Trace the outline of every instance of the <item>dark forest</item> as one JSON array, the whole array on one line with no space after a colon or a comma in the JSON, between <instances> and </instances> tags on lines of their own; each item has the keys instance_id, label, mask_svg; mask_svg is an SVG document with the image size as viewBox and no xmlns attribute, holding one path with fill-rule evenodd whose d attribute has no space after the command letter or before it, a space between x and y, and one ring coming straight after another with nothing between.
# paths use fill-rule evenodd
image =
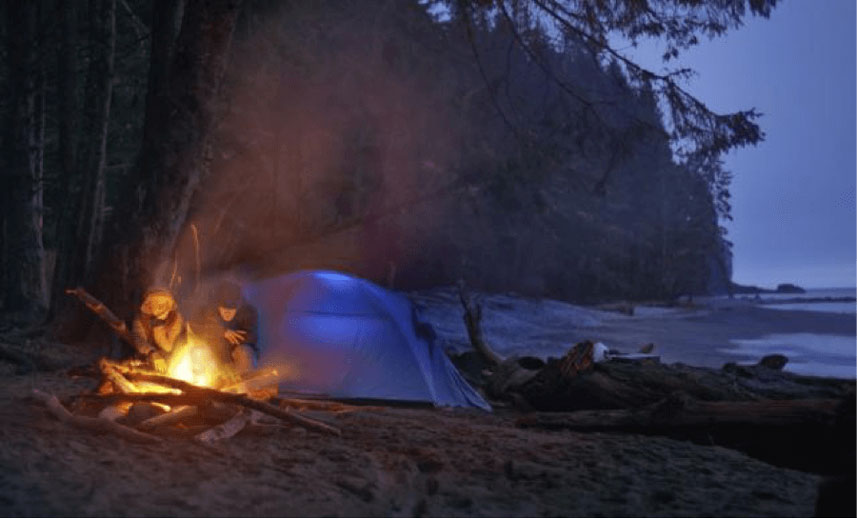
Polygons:
<instances>
[{"instance_id":1,"label":"dark forest","mask_svg":"<svg viewBox=\"0 0 857 519\"><path fill-rule=\"evenodd\" d=\"M129 309L145 288L226 272L251 279L300 268L337 268L404 290L448 284L462 278L478 288L571 300L656 299L727 291L730 280L730 245L719 222L729 217L729 175L718 156L731 147L755 143L763 137L751 111L719 116L680 89L684 69L660 76L623 59L609 44L609 34L663 37L670 57L704 37L721 34L751 13L767 15L774 2L733 2L716 9L670 2L510 2L254 2L134 1L49 2L43 1L4 4L4 95L2 250L3 308L26 319L56 318L69 311L64 289L84 285L121 311Z\"/></svg>"}]
</instances>

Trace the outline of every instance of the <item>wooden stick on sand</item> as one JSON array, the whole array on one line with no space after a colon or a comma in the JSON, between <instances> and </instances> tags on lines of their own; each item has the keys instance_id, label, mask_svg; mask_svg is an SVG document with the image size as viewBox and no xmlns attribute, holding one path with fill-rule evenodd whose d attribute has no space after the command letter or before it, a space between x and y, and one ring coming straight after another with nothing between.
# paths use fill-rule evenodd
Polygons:
<instances>
[{"instance_id":1,"label":"wooden stick on sand","mask_svg":"<svg viewBox=\"0 0 857 519\"><path fill-rule=\"evenodd\" d=\"M228 393L212 389L192 385L182 381L158 375L144 374L129 372L126 377L134 381L142 381L154 383L178 389L190 396L199 396L209 400L217 401L239 405L272 416L295 423L309 429L341 437L341 430L336 427L269 404L265 402L252 399L240 394Z\"/></svg>"},{"instance_id":2,"label":"wooden stick on sand","mask_svg":"<svg viewBox=\"0 0 857 519\"><path fill-rule=\"evenodd\" d=\"M52 414L62 422L81 428L98 432L112 433L130 441L141 443L156 443L162 441L158 437L124 426L115 422L115 412L110 411L96 418L73 415L64 407L54 395L34 389L33 394L36 399L43 403Z\"/></svg>"}]
</instances>

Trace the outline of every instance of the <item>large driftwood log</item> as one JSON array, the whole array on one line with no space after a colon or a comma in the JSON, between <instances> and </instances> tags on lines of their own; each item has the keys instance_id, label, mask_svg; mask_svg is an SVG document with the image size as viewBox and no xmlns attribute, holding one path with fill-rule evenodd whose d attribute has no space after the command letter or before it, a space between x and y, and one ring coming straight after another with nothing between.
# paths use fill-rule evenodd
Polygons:
<instances>
[{"instance_id":1,"label":"large driftwood log","mask_svg":"<svg viewBox=\"0 0 857 519\"><path fill-rule=\"evenodd\" d=\"M520 427L587 432L609 432L657 435L696 442L705 445L716 444L740 450L772 464L818 473L845 473L854 469L854 399L765 400L761 401L698 401L686 395L676 394L655 404L636 409L591 410L568 413L540 413L521 418L516 423Z\"/></svg>"},{"instance_id":2,"label":"large driftwood log","mask_svg":"<svg viewBox=\"0 0 857 519\"><path fill-rule=\"evenodd\" d=\"M675 395L656 404L636 409L586 410L569 413L539 413L519 419L516 424L521 427L534 427L548 429L564 429L580 431L603 431L644 432L669 428L696 427L715 427L725 425L786 426L798 424L811 424L832 425L835 421L841 401L833 399L718 402L708 402L695 400L684 395Z\"/></svg>"},{"instance_id":3,"label":"large driftwood log","mask_svg":"<svg viewBox=\"0 0 857 519\"><path fill-rule=\"evenodd\" d=\"M200 387L178 380L162 376L129 372L126 377L135 381L142 381L154 383L178 389L191 396L197 396L209 400L239 405L251 409L288 421L292 422L314 431L340 436L341 432L339 428L272 405L265 402L252 399L240 394L228 393L213 389Z\"/></svg>"},{"instance_id":4,"label":"large driftwood log","mask_svg":"<svg viewBox=\"0 0 857 519\"><path fill-rule=\"evenodd\" d=\"M505 384L506 391L519 394L535 409L541 411L575 411L589 409L620 409L633 408L654 404L677 392L683 392L698 400L711 401L737 401L842 398L854 392L855 384L851 381L802 376L762 366L727 366L723 369L701 368L678 364L606 362L596 364L588 371L569 376L562 372L562 359L550 360L536 375L525 379L521 384Z\"/></svg>"},{"instance_id":5,"label":"large driftwood log","mask_svg":"<svg viewBox=\"0 0 857 519\"><path fill-rule=\"evenodd\" d=\"M155 443L161 441L158 437L124 426L115 422L115 413L111 412L103 416L95 417L76 416L69 412L54 395L48 394L34 388L33 394L36 399L43 403L52 414L62 422L81 428L102 433L111 433L133 442L146 443Z\"/></svg>"}]
</instances>

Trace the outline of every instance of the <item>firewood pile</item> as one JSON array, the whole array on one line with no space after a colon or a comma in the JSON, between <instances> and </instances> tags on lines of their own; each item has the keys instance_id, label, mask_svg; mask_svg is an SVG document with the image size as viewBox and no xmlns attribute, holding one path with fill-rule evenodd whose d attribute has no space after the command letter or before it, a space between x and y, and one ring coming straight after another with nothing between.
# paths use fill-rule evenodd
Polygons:
<instances>
[{"instance_id":1,"label":"firewood pile","mask_svg":"<svg viewBox=\"0 0 857 519\"><path fill-rule=\"evenodd\" d=\"M34 388L33 397L44 405L58 420L73 426L98 432L114 434L131 441L146 443L159 442L166 438L188 438L207 443L227 439L243 431L281 429L296 427L322 434L341 436L341 429L319 418L307 416L305 412L336 414L371 409L364 406L352 406L333 401L286 398L276 396L280 375L273 367L239 377L231 367L218 360L210 348L194 334L188 324L186 339L172 351L162 367L138 360L113 361L105 358L100 359L96 370L90 372L101 380L97 391L76 395L64 403L53 395ZM100 301L79 287L65 291L79 300L125 342L134 345L127 325Z\"/></svg>"},{"instance_id":2,"label":"firewood pile","mask_svg":"<svg viewBox=\"0 0 857 519\"><path fill-rule=\"evenodd\" d=\"M275 397L278 374L272 369L258 371L233 384L217 388L196 385L158 373L139 361L116 362L101 358L97 372L103 380L98 391L79 394L63 403L54 395L33 389L34 398L44 404L50 413L63 423L100 433L114 434L132 442L149 443L161 442L168 438L187 438L206 443L227 439L243 431L286 429L296 427L322 434L340 436L342 431L332 423L304 414L321 411L337 414L364 408L331 401Z\"/></svg>"}]
</instances>

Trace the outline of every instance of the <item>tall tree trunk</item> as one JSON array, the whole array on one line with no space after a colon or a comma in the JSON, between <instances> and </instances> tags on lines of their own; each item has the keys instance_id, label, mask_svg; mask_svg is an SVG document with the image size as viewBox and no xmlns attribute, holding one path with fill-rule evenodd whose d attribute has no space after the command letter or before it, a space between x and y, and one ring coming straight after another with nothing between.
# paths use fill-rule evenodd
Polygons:
<instances>
[{"instance_id":1,"label":"tall tree trunk","mask_svg":"<svg viewBox=\"0 0 857 519\"><path fill-rule=\"evenodd\" d=\"M8 108L6 126L6 161L3 173L6 188L4 252L7 272L3 294L6 310L25 312L30 317L34 317L44 309L46 292L44 273L44 253L39 202L41 198L38 160L40 155L37 105L38 75L38 40L36 33L38 6L37 2L11 2L6 4L7 24L6 38L9 73Z\"/></svg>"},{"instance_id":2,"label":"tall tree trunk","mask_svg":"<svg viewBox=\"0 0 857 519\"><path fill-rule=\"evenodd\" d=\"M156 106L147 107L146 128L158 129L145 135L140 157L125 192L125 198L117 209L108 231L109 247L104 247L99 263L99 281L93 290L121 315L129 315L145 287L157 283L166 284L167 279L155 279L158 266L168 263L171 249L185 221L192 196L207 171L209 138L213 130L220 82L223 74L240 2L236 0L187 0L182 20L181 28L172 53L165 93L146 99ZM153 44L162 36L153 35ZM158 59L158 55L153 52L152 59Z\"/></svg>"},{"instance_id":3,"label":"tall tree trunk","mask_svg":"<svg viewBox=\"0 0 857 519\"><path fill-rule=\"evenodd\" d=\"M93 49L87 76L87 94L84 110L84 122L83 133L86 137L80 163L84 188L82 193L77 231L75 236L76 244L71 261L71 281L87 283L92 273L94 257L101 238L105 184L106 149L112 94L116 30L115 22L116 0L91 0L91 29Z\"/></svg>"},{"instance_id":4,"label":"tall tree trunk","mask_svg":"<svg viewBox=\"0 0 857 519\"><path fill-rule=\"evenodd\" d=\"M45 178L44 173L46 120L46 105L47 85L44 55L44 49L48 48L47 33L42 29L37 29L38 58L35 64L36 70L36 89L34 103L34 125L32 130L33 158L33 166L35 182L33 196L33 208L40 234L44 235L44 216L45 212L44 195ZM43 299L45 306L49 301L49 288L47 278L47 262L43 251L42 267ZM47 8L45 0L39 0L37 4L37 27L44 27Z\"/></svg>"},{"instance_id":5,"label":"tall tree trunk","mask_svg":"<svg viewBox=\"0 0 857 519\"><path fill-rule=\"evenodd\" d=\"M169 69L184 9L184 2L180 0L155 0L152 7L152 20L150 65L147 82L146 107L143 135L144 143L157 138L157 134L162 130L155 125L164 118L158 111L166 108L168 104L165 99L168 93L169 85Z\"/></svg>"},{"instance_id":6,"label":"tall tree trunk","mask_svg":"<svg viewBox=\"0 0 857 519\"><path fill-rule=\"evenodd\" d=\"M75 0L58 0L57 7L60 17L60 39L57 49L57 73L58 93L57 104L60 192L64 194L58 214L63 215L74 215L79 213L79 189L77 177L78 172L76 158L77 139L78 95L77 16ZM56 228L56 260L52 282L50 302L50 318L57 312L58 307L67 299L63 291L70 283L70 259L75 242L75 219L66 217L57 219Z\"/></svg>"},{"instance_id":7,"label":"tall tree trunk","mask_svg":"<svg viewBox=\"0 0 857 519\"><path fill-rule=\"evenodd\" d=\"M116 0L89 0L89 36L91 50L86 77L86 97L83 105L81 136L76 154L77 165L74 182L82 185L79 195L70 199L65 207L69 215L75 214L78 219L60 225L58 231L64 233L59 240L62 247L57 256L57 269L53 283L56 312L54 332L64 339L79 335L87 328L92 318L80 313L74 301L65 294L65 289L90 284L93 279L95 257L102 237L105 191L105 168L107 160L107 139L113 93L114 59L116 44Z\"/></svg>"},{"instance_id":8,"label":"tall tree trunk","mask_svg":"<svg viewBox=\"0 0 857 519\"><path fill-rule=\"evenodd\" d=\"M102 236L104 212L106 151L113 90L115 45L116 41L116 0L89 0L89 28L91 53L87 70L85 102L83 108L80 147L75 182L83 185L80 194L66 205L69 216L76 215L77 219L60 226L59 231L67 234L59 239L63 247L57 258L58 268L53 285L55 291L54 299L59 305L55 332L64 338L82 332L91 319L83 318L64 293L66 288L90 284L93 279L95 258Z\"/></svg>"}]
</instances>

